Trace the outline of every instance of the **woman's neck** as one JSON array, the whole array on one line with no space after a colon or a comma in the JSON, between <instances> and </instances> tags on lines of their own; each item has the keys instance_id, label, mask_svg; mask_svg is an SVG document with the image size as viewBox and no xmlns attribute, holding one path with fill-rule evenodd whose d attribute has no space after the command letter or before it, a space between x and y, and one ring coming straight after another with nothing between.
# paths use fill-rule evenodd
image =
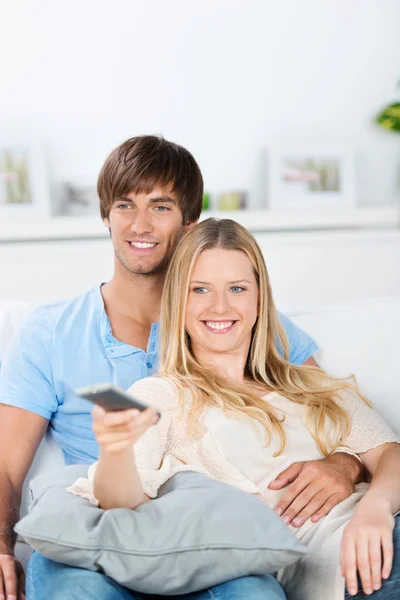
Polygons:
<instances>
[{"instance_id":1,"label":"woman's neck","mask_svg":"<svg viewBox=\"0 0 400 600\"><path fill-rule=\"evenodd\" d=\"M248 349L227 353L211 353L198 348L195 352L195 357L198 363L206 368L210 368L215 375L233 383L237 383L239 384L244 382L245 368L247 359Z\"/></svg>"}]
</instances>

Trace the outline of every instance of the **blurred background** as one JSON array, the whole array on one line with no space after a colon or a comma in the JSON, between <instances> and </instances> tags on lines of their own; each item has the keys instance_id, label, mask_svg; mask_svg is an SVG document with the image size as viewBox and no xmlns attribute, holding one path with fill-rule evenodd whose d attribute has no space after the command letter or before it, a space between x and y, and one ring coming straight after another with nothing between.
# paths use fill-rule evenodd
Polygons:
<instances>
[{"instance_id":1,"label":"blurred background","mask_svg":"<svg viewBox=\"0 0 400 600\"><path fill-rule=\"evenodd\" d=\"M254 232L264 252L279 307L285 310L385 296L400 296L400 88L400 2L396 0L184 0L60 0L15 0L3 3L0 24L0 300L44 302L77 295L112 276L112 251L107 232L99 217L95 181L109 151L131 136L157 133L190 149L199 163L205 179L204 214L233 217Z\"/></svg>"}]
</instances>

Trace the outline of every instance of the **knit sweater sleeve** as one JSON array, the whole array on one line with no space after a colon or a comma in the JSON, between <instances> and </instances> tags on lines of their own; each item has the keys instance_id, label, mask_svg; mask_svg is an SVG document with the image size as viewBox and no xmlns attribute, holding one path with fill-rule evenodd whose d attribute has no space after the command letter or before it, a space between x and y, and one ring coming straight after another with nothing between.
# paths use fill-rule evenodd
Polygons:
<instances>
[{"instance_id":1,"label":"knit sweater sleeve","mask_svg":"<svg viewBox=\"0 0 400 600\"><path fill-rule=\"evenodd\" d=\"M169 451L172 437L171 429L172 419L176 417L178 406L177 392L169 382L155 376L138 381L128 390L133 396L158 410L161 415L159 422L147 430L134 446L136 463L142 483L145 494L152 498L156 497L159 487L177 472L188 469L188 467L175 458ZM93 492L93 485L97 462L89 468L87 479L81 477L71 486L67 488L69 492L84 497L94 504L98 505L98 501Z\"/></svg>"},{"instance_id":2,"label":"knit sweater sleeve","mask_svg":"<svg viewBox=\"0 0 400 600\"><path fill-rule=\"evenodd\" d=\"M341 446L335 450L357 454L359 454L375 448L385 443L392 442L400 443L400 439L383 418L374 409L369 407L356 393L351 390L342 390L339 402L348 413L350 420L350 430L347 438Z\"/></svg>"}]
</instances>

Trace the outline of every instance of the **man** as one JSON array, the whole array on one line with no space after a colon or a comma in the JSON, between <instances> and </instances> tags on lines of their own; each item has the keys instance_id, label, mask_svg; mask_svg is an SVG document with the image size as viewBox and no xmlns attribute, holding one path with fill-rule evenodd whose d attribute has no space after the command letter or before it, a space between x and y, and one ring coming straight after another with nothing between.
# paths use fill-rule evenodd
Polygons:
<instances>
[{"instance_id":1,"label":"man","mask_svg":"<svg viewBox=\"0 0 400 600\"><path fill-rule=\"evenodd\" d=\"M21 566L13 555L14 541L13 526L17 520L23 482L42 437L50 423L51 432L63 451L66 464L95 462L99 450L91 426L90 404L65 392L64 382L74 389L97 382L113 382L126 389L135 381L156 373L158 357L158 322L161 296L166 269L181 236L198 222L202 205L203 181L199 167L189 152L180 146L153 136L132 138L111 153L103 166L98 182L101 216L110 233L115 254L113 279L78 298L39 308L26 319L20 332L8 349L2 365L0 388L0 599L2 591L9 599L22 598L23 575ZM324 460L293 465L270 486L277 490L291 483L276 509L285 521L298 526L308 517L319 518L352 492L363 471L356 458L338 453ZM30 585L36 597L67 598L83 597L109 599L137 598L101 574L54 564L35 553L30 562ZM290 361L315 364L312 355L316 348L314 341L281 314L290 343ZM218 597L257 597L257 591L251 587L241 593L238 579L238 589L224 592L223 586L219 586ZM262 580L263 598L283 598L274 579ZM199 600L210 595L194 596Z\"/></svg>"}]
</instances>

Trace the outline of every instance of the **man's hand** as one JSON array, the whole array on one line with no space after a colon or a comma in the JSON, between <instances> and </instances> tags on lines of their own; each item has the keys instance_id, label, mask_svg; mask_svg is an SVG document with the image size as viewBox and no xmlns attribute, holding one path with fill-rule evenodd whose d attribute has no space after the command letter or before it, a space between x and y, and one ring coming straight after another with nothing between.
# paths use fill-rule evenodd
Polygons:
<instances>
[{"instance_id":1,"label":"man's hand","mask_svg":"<svg viewBox=\"0 0 400 600\"><path fill-rule=\"evenodd\" d=\"M21 563L13 556L9 554L0 554L0 598L4 598L8 600L25 600L25 575Z\"/></svg>"},{"instance_id":2,"label":"man's hand","mask_svg":"<svg viewBox=\"0 0 400 600\"><path fill-rule=\"evenodd\" d=\"M288 487L274 509L282 518L286 524L291 524L296 527L300 527L310 518L315 523L328 514L334 506L348 497L353 493L355 484L361 480L364 470L357 458L344 453L335 453L324 459L311 461L294 463L284 471L273 481L267 486L272 490L279 490L287 486Z\"/></svg>"}]
</instances>

